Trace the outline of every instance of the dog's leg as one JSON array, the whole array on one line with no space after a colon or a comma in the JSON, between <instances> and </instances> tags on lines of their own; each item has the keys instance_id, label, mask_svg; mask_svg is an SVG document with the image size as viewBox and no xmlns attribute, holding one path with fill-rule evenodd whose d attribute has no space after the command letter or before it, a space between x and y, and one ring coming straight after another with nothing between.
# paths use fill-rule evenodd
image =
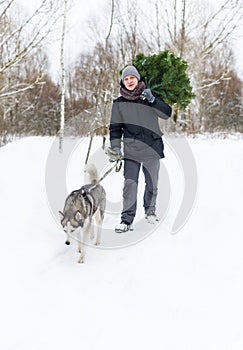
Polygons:
<instances>
[{"instance_id":1,"label":"dog's leg","mask_svg":"<svg viewBox=\"0 0 243 350\"><path fill-rule=\"evenodd\" d=\"M101 241L101 226L97 226L97 232L95 245L100 245Z\"/></svg>"},{"instance_id":2,"label":"dog's leg","mask_svg":"<svg viewBox=\"0 0 243 350\"><path fill-rule=\"evenodd\" d=\"M80 255L78 261L78 263L84 263L84 234L83 230L80 226L78 229L78 236L77 234L78 240L78 252Z\"/></svg>"},{"instance_id":3,"label":"dog's leg","mask_svg":"<svg viewBox=\"0 0 243 350\"><path fill-rule=\"evenodd\" d=\"M100 214L100 210L97 210L95 214L94 215L96 222L97 229L96 232L96 236L95 245L100 245L101 241L101 235L103 219Z\"/></svg>"},{"instance_id":4,"label":"dog's leg","mask_svg":"<svg viewBox=\"0 0 243 350\"><path fill-rule=\"evenodd\" d=\"M104 217L105 209L106 205L106 201L105 190L103 193L103 197L100 203L95 217L96 219L97 228L96 245L100 245L101 241L101 236L102 228Z\"/></svg>"},{"instance_id":5,"label":"dog's leg","mask_svg":"<svg viewBox=\"0 0 243 350\"><path fill-rule=\"evenodd\" d=\"M78 253L81 253L82 251L82 230L80 226L77 230L77 239L78 245L77 249Z\"/></svg>"},{"instance_id":6,"label":"dog's leg","mask_svg":"<svg viewBox=\"0 0 243 350\"><path fill-rule=\"evenodd\" d=\"M93 240L95 236L94 233L94 221L95 220L91 219L90 226L89 231L90 229L90 239Z\"/></svg>"},{"instance_id":7,"label":"dog's leg","mask_svg":"<svg viewBox=\"0 0 243 350\"><path fill-rule=\"evenodd\" d=\"M80 258L83 261L78 261L80 262L84 262L84 258L86 253L86 241L87 241L92 229L92 218L90 218L90 219L84 226L82 230L83 235L82 244L82 252Z\"/></svg>"}]
</instances>

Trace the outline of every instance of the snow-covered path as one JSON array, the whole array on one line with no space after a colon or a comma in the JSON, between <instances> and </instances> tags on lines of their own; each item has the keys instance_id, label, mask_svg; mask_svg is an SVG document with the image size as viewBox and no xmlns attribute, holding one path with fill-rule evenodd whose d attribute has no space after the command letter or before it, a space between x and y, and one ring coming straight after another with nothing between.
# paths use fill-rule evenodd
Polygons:
<instances>
[{"instance_id":1,"label":"snow-covered path","mask_svg":"<svg viewBox=\"0 0 243 350\"><path fill-rule=\"evenodd\" d=\"M197 164L198 180L197 199L193 212L185 226L175 235L169 234L174 215L173 201L163 222L145 239L121 249L100 249L88 248L86 264L77 264L76 245L64 246L65 237L49 208L45 185L47 159L53 142L53 138L29 137L0 148L0 213L1 225L0 270L1 281L0 294L0 317L1 327L0 348L6 350L51 350L55 349L90 350L148 350L243 350L243 224L242 205L243 183L243 140L223 139L188 139ZM67 172L67 186L69 190L77 188L82 180L82 160L86 156L77 149L70 160ZM120 195L122 174L114 174L104 182L108 198ZM166 151L165 166L172 169L170 151ZM178 185L170 172L172 190ZM108 218L105 225L114 225ZM81 160L78 166L76 160L79 156Z\"/></svg>"}]
</instances>

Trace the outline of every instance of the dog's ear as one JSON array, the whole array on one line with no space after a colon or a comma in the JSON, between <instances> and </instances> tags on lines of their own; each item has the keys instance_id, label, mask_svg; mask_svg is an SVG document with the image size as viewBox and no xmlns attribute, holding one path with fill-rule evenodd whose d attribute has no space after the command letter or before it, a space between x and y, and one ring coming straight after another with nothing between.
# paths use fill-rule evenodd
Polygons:
<instances>
[{"instance_id":1,"label":"dog's ear","mask_svg":"<svg viewBox=\"0 0 243 350\"><path fill-rule=\"evenodd\" d=\"M84 198L87 197L87 193L86 189L82 188L81 190L81 194Z\"/></svg>"},{"instance_id":2,"label":"dog's ear","mask_svg":"<svg viewBox=\"0 0 243 350\"><path fill-rule=\"evenodd\" d=\"M82 217L81 213L79 212L81 211L77 211L75 214L75 219L77 222L81 221Z\"/></svg>"},{"instance_id":3,"label":"dog's ear","mask_svg":"<svg viewBox=\"0 0 243 350\"><path fill-rule=\"evenodd\" d=\"M64 218L64 214L60 211L58 212L61 220Z\"/></svg>"}]
</instances>

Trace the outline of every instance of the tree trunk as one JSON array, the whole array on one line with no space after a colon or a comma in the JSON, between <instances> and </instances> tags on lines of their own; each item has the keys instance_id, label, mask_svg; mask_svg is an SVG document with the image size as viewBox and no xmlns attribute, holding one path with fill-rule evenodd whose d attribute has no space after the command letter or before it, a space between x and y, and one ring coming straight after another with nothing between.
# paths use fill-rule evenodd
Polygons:
<instances>
[{"instance_id":1,"label":"tree trunk","mask_svg":"<svg viewBox=\"0 0 243 350\"><path fill-rule=\"evenodd\" d=\"M65 42L66 20L67 14L67 0L64 1L63 23L62 31L61 46L61 58L60 56L61 62L61 93L60 114L60 120L59 141L59 152L61 153L63 150L63 142L65 123L65 73L65 54L64 50Z\"/></svg>"}]
</instances>

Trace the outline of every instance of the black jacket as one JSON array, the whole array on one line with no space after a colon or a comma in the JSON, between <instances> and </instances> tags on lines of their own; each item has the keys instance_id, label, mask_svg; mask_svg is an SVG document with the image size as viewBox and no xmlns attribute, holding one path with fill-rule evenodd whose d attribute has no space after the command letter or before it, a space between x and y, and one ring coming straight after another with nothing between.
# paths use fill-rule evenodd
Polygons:
<instances>
[{"instance_id":1,"label":"black jacket","mask_svg":"<svg viewBox=\"0 0 243 350\"><path fill-rule=\"evenodd\" d=\"M162 139L162 133L159 127L158 117L164 119L168 119L171 115L172 108L164 102L159 96L153 93L155 100L152 104L147 101L147 99L143 100L140 99L133 101L128 100L121 96L116 99L113 102L111 119L109 128L110 132L110 142L112 148L117 147L121 148L121 141L123 138L124 148L124 158L132 159L138 161L142 161L153 158L164 158L164 154L163 151L164 147Z\"/></svg>"}]
</instances>

